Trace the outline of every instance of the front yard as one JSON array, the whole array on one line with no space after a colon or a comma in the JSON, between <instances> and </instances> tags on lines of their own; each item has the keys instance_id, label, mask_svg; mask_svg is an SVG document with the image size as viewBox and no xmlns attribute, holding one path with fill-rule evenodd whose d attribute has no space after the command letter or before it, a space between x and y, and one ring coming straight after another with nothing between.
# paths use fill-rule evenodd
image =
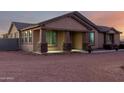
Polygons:
<instances>
[{"instance_id":1,"label":"front yard","mask_svg":"<svg viewBox=\"0 0 124 93\"><path fill-rule=\"evenodd\" d=\"M79 53L65 54L59 54L39 55L35 55L19 51L17 52L0 52L0 81L17 81L17 82L21 81L34 82L59 82L80 82L87 81L85 82L96 81L124 81L124 68L120 66L124 66L124 52L120 52L102 53L84 54Z\"/></svg>"}]
</instances>

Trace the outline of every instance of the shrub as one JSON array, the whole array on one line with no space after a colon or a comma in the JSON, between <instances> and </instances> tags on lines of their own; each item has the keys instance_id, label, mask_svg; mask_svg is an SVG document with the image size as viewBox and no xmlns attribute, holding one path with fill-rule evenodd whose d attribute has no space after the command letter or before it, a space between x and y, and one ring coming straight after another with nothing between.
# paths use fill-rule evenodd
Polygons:
<instances>
[{"instance_id":1,"label":"shrub","mask_svg":"<svg viewBox=\"0 0 124 93\"><path fill-rule=\"evenodd\" d=\"M105 44L104 47L104 49L108 49L109 50L113 49L113 45L111 44Z\"/></svg>"},{"instance_id":2,"label":"shrub","mask_svg":"<svg viewBox=\"0 0 124 93\"><path fill-rule=\"evenodd\" d=\"M119 47L119 49L124 49L124 44L120 44Z\"/></svg>"},{"instance_id":3,"label":"shrub","mask_svg":"<svg viewBox=\"0 0 124 93\"><path fill-rule=\"evenodd\" d=\"M119 48L120 47L116 44L105 44L104 46L104 50L105 49L111 50L114 49L118 50Z\"/></svg>"}]
</instances>

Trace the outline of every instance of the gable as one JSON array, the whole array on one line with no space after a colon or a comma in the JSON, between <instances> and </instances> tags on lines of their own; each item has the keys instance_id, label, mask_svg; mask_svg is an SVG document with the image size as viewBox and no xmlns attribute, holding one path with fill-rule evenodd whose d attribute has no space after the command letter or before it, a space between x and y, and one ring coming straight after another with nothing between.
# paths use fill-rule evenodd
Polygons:
<instances>
[{"instance_id":1,"label":"gable","mask_svg":"<svg viewBox=\"0 0 124 93\"><path fill-rule=\"evenodd\" d=\"M112 34L117 33L113 30L110 30L108 33Z\"/></svg>"},{"instance_id":2,"label":"gable","mask_svg":"<svg viewBox=\"0 0 124 93\"><path fill-rule=\"evenodd\" d=\"M15 25L11 25L11 27L9 33L9 34L13 33L18 32L18 31Z\"/></svg>"},{"instance_id":3,"label":"gable","mask_svg":"<svg viewBox=\"0 0 124 93\"><path fill-rule=\"evenodd\" d=\"M69 30L80 31L87 31L88 30L85 26L81 24L77 21L74 19L70 17L64 17L62 18L61 18L57 20L55 20L46 24L45 27L48 28L61 29Z\"/></svg>"}]
</instances>

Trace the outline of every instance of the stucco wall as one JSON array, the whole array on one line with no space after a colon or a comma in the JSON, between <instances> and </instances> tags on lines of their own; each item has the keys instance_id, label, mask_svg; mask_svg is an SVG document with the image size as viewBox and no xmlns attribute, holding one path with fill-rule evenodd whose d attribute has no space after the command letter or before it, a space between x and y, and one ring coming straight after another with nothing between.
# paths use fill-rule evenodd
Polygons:
<instances>
[{"instance_id":1,"label":"stucco wall","mask_svg":"<svg viewBox=\"0 0 124 93\"><path fill-rule=\"evenodd\" d=\"M35 51L39 51L40 49L39 50L40 44L40 30L34 30L33 33L33 50Z\"/></svg>"},{"instance_id":2,"label":"stucco wall","mask_svg":"<svg viewBox=\"0 0 124 93\"><path fill-rule=\"evenodd\" d=\"M99 44L98 38L99 40L98 34L99 36L98 31L94 30L93 31L95 34L95 42L94 46L91 47L94 49L95 49L99 47L98 43Z\"/></svg>"},{"instance_id":3,"label":"stucco wall","mask_svg":"<svg viewBox=\"0 0 124 93\"><path fill-rule=\"evenodd\" d=\"M27 52L32 52L33 51L33 42L22 42L20 46L22 50L27 51ZM22 37L22 33L26 32L26 31L30 31L30 30L27 30L22 32L22 31L20 36ZM33 41L33 37L32 37L32 41ZM32 34L33 35L33 33ZM31 30L32 31L32 30Z\"/></svg>"},{"instance_id":4,"label":"stucco wall","mask_svg":"<svg viewBox=\"0 0 124 93\"><path fill-rule=\"evenodd\" d=\"M75 32L74 34L73 32L72 39L72 48L82 50L83 41L82 40L82 36L83 36L82 32Z\"/></svg>"},{"instance_id":5,"label":"stucco wall","mask_svg":"<svg viewBox=\"0 0 124 93\"><path fill-rule=\"evenodd\" d=\"M58 49L63 50L63 44L65 40L65 32L58 32L57 39L58 37L57 43L58 43L57 47L58 45Z\"/></svg>"},{"instance_id":6,"label":"stucco wall","mask_svg":"<svg viewBox=\"0 0 124 93\"><path fill-rule=\"evenodd\" d=\"M80 31L86 31L87 29L87 28L75 20L69 17L64 17L66 18L62 18L57 20L53 22L51 22L45 25L46 27L50 28L63 29L69 30Z\"/></svg>"},{"instance_id":7,"label":"stucco wall","mask_svg":"<svg viewBox=\"0 0 124 93\"><path fill-rule=\"evenodd\" d=\"M115 34L114 36L115 44L119 45L120 43L120 34Z\"/></svg>"},{"instance_id":8,"label":"stucco wall","mask_svg":"<svg viewBox=\"0 0 124 93\"><path fill-rule=\"evenodd\" d=\"M9 34L8 37L9 38L19 38L19 32L15 26L16 25L13 25ZM16 37L15 36L16 33Z\"/></svg>"},{"instance_id":9,"label":"stucco wall","mask_svg":"<svg viewBox=\"0 0 124 93\"><path fill-rule=\"evenodd\" d=\"M33 44L23 44L22 46L21 44L21 49L25 51L32 52L33 50Z\"/></svg>"},{"instance_id":10,"label":"stucco wall","mask_svg":"<svg viewBox=\"0 0 124 93\"><path fill-rule=\"evenodd\" d=\"M98 48L103 48L104 40L104 34L102 33L98 33Z\"/></svg>"},{"instance_id":11,"label":"stucco wall","mask_svg":"<svg viewBox=\"0 0 124 93\"><path fill-rule=\"evenodd\" d=\"M98 36L98 48L103 48L104 40L104 34L103 33L99 33ZM114 36L114 40L115 44L119 45L120 43L120 34L115 34ZM106 38L106 43L108 43L107 36Z\"/></svg>"}]
</instances>

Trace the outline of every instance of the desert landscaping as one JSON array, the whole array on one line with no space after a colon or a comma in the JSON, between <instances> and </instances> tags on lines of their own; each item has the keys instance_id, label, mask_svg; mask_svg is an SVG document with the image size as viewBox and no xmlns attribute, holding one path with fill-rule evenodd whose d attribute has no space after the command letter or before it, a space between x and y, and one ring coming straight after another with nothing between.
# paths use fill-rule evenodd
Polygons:
<instances>
[{"instance_id":1,"label":"desert landscaping","mask_svg":"<svg viewBox=\"0 0 124 93\"><path fill-rule=\"evenodd\" d=\"M124 81L124 56L124 52L116 52L100 53L96 53L88 54L80 53L60 54L54 54L38 55L24 52L20 51L18 51L2 52L1 50L0 55L0 81L4 81L13 82L11 81L18 82L64 82L109 82Z\"/></svg>"}]
</instances>

